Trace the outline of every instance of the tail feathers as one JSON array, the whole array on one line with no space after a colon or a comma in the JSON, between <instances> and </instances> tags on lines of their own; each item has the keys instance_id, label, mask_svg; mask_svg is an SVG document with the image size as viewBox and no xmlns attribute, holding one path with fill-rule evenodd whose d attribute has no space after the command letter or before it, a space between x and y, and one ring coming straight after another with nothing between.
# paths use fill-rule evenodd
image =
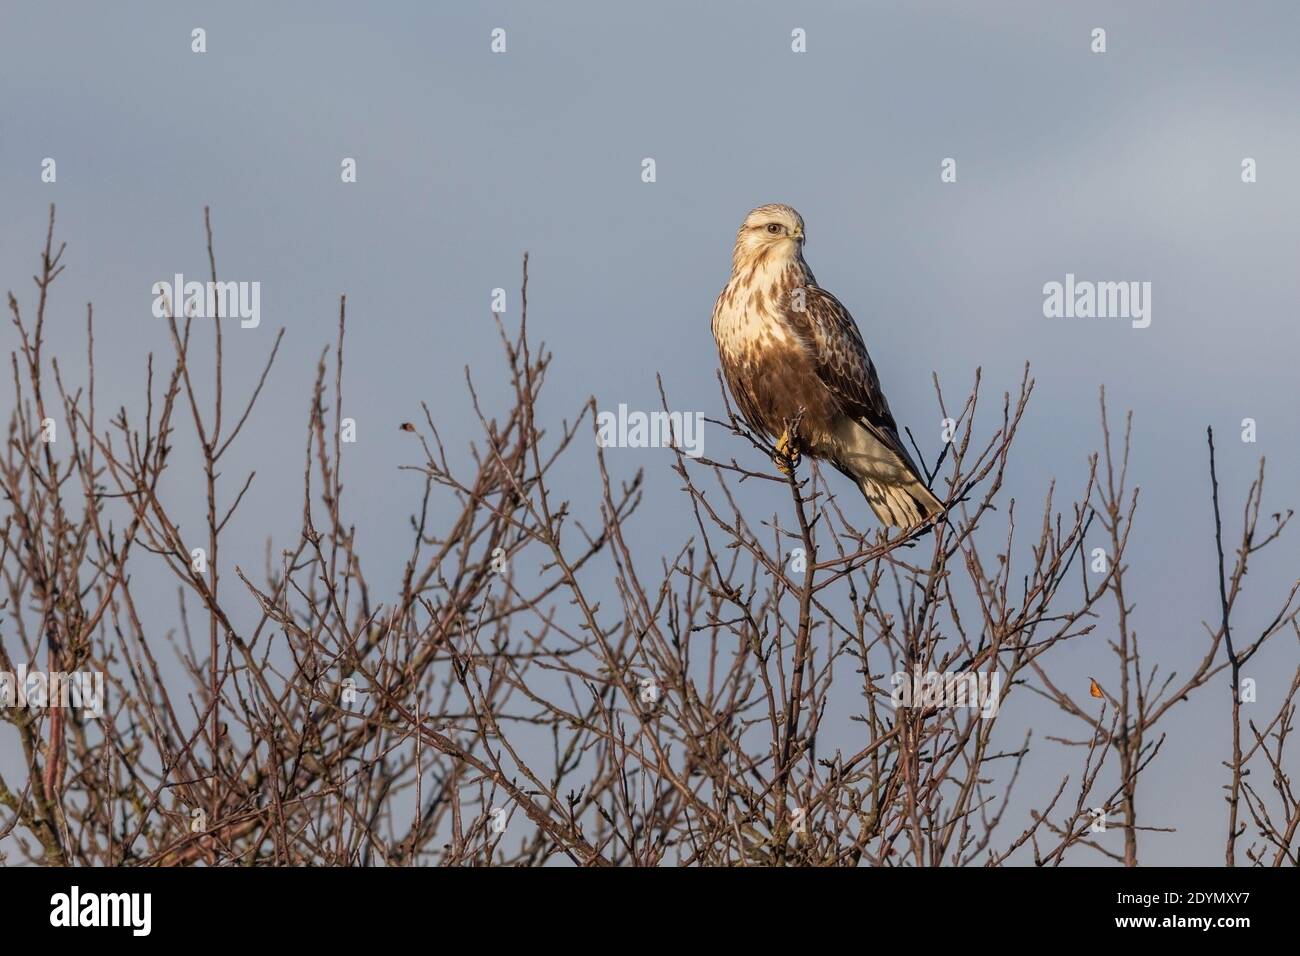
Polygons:
<instances>
[{"instance_id":1,"label":"tail feathers","mask_svg":"<svg viewBox=\"0 0 1300 956\"><path fill-rule=\"evenodd\" d=\"M940 515L943 510L942 502L923 484L914 478L900 484L889 484L867 477L859 480L859 486L878 519L887 526L906 528L915 526L934 516Z\"/></svg>"}]
</instances>

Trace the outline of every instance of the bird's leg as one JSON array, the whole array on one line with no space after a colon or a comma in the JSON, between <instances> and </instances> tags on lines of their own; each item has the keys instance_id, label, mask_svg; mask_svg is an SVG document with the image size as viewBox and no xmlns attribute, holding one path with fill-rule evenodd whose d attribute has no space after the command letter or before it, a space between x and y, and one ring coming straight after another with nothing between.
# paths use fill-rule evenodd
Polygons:
<instances>
[{"instance_id":1,"label":"bird's leg","mask_svg":"<svg viewBox=\"0 0 1300 956\"><path fill-rule=\"evenodd\" d=\"M779 471L786 475L791 475L801 460L801 454L798 447L796 437L792 435L788 425L778 439L775 446L778 454L773 459L774 463Z\"/></svg>"}]
</instances>

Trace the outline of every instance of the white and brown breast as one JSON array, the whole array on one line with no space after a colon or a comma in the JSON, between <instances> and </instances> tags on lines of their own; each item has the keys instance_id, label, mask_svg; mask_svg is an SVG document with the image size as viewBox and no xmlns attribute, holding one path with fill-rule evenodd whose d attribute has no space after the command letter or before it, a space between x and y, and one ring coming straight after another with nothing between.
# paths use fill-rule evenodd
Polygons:
<instances>
[{"instance_id":1,"label":"white and brown breast","mask_svg":"<svg viewBox=\"0 0 1300 956\"><path fill-rule=\"evenodd\" d=\"M816 285L811 273L797 260L776 261L761 254L735 272L715 303L711 327L718 347L724 377L743 417L750 426L774 439L782 433L787 422L802 414L799 426L800 445L812 452L829 441L836 420L843 414L838 402L820 375L810 324L792 307L794 290L800 290L806 304Z\"/></svg>"}]
</instances>

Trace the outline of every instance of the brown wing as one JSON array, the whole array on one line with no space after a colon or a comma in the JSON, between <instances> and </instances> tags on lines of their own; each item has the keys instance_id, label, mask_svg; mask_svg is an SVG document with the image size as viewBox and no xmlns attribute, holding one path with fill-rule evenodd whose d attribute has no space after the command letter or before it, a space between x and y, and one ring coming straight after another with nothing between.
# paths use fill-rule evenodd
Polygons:
<instances>
[{"instance_id":1,"label":"brown wing","mask_svg":"<svg viewBox=\"0 0 1300 956\"><path fill-rule=\"evenodd\" d=\"M897 454L917 475L921 475L900 438L896 424L859 330L850 313L832 294L818 287L810 285L804 288L804 310L797 310L797 289L787 297L785 317L801 337L814 360L818 376L839 402L843 411L871 431L876 438Z\"/></svg>"}]
</instances>

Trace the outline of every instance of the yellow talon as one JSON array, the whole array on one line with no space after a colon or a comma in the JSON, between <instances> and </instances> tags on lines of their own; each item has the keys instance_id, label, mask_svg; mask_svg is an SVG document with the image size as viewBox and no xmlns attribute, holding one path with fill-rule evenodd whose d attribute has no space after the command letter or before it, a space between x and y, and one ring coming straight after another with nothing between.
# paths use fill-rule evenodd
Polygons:
<instances>
[{"instance_id":1,"label":"yellow talon","mask_svg":"<svg viewBox=\"0 0 1300 956\"><path fill-rule=\"evenodd\" d=\"M792 438L787 427L782 433L775 445L779 457L774 457L774 464L782 474L791 475L801 460L801 454L797 446L796 440Z\"/></svg>"}]
</instances>

